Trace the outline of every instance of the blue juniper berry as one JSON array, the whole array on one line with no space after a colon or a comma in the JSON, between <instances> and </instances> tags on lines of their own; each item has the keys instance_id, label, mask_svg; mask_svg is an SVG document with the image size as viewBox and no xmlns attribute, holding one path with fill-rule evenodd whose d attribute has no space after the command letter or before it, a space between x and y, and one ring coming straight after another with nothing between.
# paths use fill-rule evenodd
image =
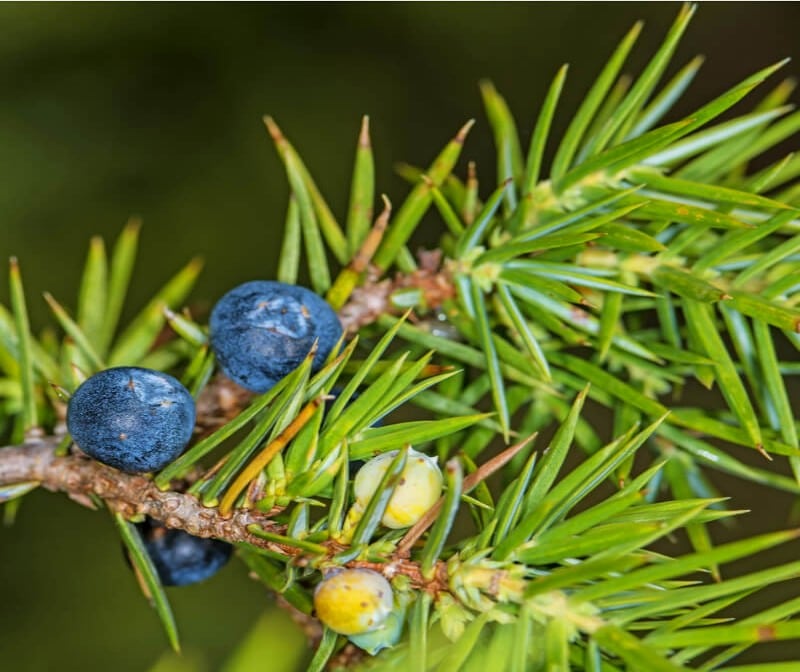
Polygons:
<instances>
[{"instance_id":1,"label":"blue juniper berry","mask_svg":"<svg viewBox=\"0 0 800 672\"><path fill-rule=\"evenodd\" d=\"M177 379L165 373L138 367L119 367L103 370L87 379L72 396L68 404L67 421L68 430L73 440L82 451L98 461L129 473L142 473L161 469L181 454L191 438L195 421L195 404L191 395Z\"/></svg>"},{"instance_id":2,"label":"blue juniper berry","mask_svg":"<svg viewBox=\"0 0 800 672\"><path fill-rule=\"evenodd\" d=\"M137 526L146 549L155 567L162 584L168 586L184 586L204 581L218 572L228 561L232 552L232 545L216 539L196 537L182 530L169 529L149 518Z\"/></svg>"},{"instance_id":3,"label":"blue juniper berry","mask_svg":"<svg viewBox=\"0 0 800 672\"><path fill-rule=\"evenodd\" d=\"M212 311L209 324L211 345L225 375L244 388L259 393L265 392L299 365L318 340L318 349L313 361L312 370L318 371L342 334L342 327L335 312L322 298L306 288L273 281L251 281L234 288L222 297Z\"/></svg>"}]
</instances>

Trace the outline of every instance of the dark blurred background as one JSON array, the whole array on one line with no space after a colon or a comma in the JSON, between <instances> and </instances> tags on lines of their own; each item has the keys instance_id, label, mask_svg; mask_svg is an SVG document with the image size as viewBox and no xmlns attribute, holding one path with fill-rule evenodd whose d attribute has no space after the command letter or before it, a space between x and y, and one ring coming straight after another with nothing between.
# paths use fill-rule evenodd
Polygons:
<instances>
[{"instance_id":1,"label":"dark blurred background","mask_svg":"<svg viewBox=\"0 0 800 672\"><path fill-rule=\"evenodd\" d=\"M490 77L514 110L526 141L549 81L563 61L572 64L554 130L560 131L618 40L637 18L646 19L645 30L628 66L636 74L656 48L678 10L677 3L439 4L42 4L0 3L0 222L0 258L19 255L36 325L47 319L40 293L47 288L69 304L75 294L89 235L101 234L110 242L130 215L141 215L145 224L130 306L132 310L188 258L199 253L208 262L195 296L212 301L240 280L272 277L288 194L283 171L260 121L264 112L273 115L304 158L336 214L345 213L355 140L362 113L370 114L379 188L398 203L407 188L392 172L395 161L426 164L466 118L478 118L464 155L477 161L484 185L490 186L494 159L477 89L478 79ZM16 526L0 531L0 668L22 672L49 670L150 670L165 650L164 637L123 561L111 521L54 495L37 493L25 499ZM199 668L162 658L158 672L222 668L224 657L251 627L273 635L269 658L257 667L245 657L223 669L292 670L303 656L302 639L280 614L267 613L271 601L236 562L208 584L171 592L189 662L199 661ZM701 6L667 76L700 52L708 61L676 113L686 113L755 70L798 51L799 4L713 3ZM719 478L718 483L734 493L735 508L758 508L743 525L744 532L785 526L788 501L776 496L765 509L765 494Z\"/></svg>"}]
</instances>

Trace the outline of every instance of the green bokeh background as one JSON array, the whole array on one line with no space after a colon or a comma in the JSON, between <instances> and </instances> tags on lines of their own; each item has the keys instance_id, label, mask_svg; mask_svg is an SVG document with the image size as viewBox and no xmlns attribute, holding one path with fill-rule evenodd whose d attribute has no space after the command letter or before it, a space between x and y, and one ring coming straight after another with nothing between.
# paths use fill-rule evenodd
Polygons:
<instances>
[{"instance_id":1,"label":"green bokeh background","mask_svg":"<svg viewBox=\"0 0 800 672\"><path fill-rule=\"evenodd\" d=\"M393 162L426 163L467 118L479 119L464 155L477 161L484 185L491 186L494 159L475 84L489 76L508 99L526 138L551 77L565 60L572 66L560 109L572 111L620 37L638 17L648 22L629 66L641 69L679 8L675 3L578 4L430 3L408 4L11 4L0 4L0 156L0 258L19 255L36 325L47 320L41 293L46 288L69 305L74 297L89 235L115 236L130 214L140 215L145 223L131 299L131 311L192 255L201 254L208 262L195 296L211 302L238 281L272 277L287 197L284 175L259 118L271 113L304 157L335 212L345 212L354 143L362 113L370 114L379 188L398 202L407 189L393 173ZM0 530L0 669L22 672L96 670L138 671L150 669L166 649L163 634L121 558L119 542L108 518L69 503L61 496L37 492L25 500L14 528ZM189 659L207 670L221 670L227 655L252 627L259 629L252 642L269 642L268 657L258 667L245 656L224 670L291 670L303 665L303 639L279 612L268 612L270 599L236 562L207 584L170 592ZM702 5L668 75L699 52L708 60L677 113L687 112L764 65L798 53L799 4L723 3ZM785 526L789 501L718 478L719 485L735 493L734 506L757 509L733 535ZM562 112L554 130L561 131L569 120ZM159 672L181 671L163 660Z\"/></svg>"}]
</instances>

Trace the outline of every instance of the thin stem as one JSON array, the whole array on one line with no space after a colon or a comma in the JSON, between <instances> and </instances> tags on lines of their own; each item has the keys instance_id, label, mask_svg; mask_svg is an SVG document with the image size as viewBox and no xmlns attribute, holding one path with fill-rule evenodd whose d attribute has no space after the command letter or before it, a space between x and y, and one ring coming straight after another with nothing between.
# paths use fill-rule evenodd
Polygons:
<instances>
[{"instance_id":1,"label":"thin stem","mask_svg":"<svg viewBox=\"0 0 800 672\"><path fill-rule=\"evenodd\" d=\"M47 490L66 493L75 501L91 502L90 495L100 498L113 510L129 518L145 515L173 529L180 529L199 537L211 537L232 543L245 543L291 559L297 564L305 564L310 558L302 549L254 534L248 528L254 526L274 535L286 536L286 527L273 519L283 510L278 507L267 513L245 509L235 509L226 517L217 508L205 507L194 496L181 492L159 490L151 479L142 475L125 473L80 455L57 456L54 452L61 436L51 436L40 439L32 439L21 445L0 448L0 486L23 482L35 482ZM448 590L447 569L440 562L432 579L423 578L418 564L394 554L384 562L352 561L345 564L349 567L373 569L390 578L399 574L407 576L414 587L435 594ZM345 548L334 541L323 542L331 556Z\"/></svg>"}]
</instances>

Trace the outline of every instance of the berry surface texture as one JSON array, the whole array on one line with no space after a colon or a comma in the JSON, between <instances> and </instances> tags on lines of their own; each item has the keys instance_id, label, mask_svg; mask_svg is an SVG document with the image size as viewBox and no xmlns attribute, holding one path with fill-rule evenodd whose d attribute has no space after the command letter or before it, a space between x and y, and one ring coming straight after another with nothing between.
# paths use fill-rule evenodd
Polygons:
<instances>
[{"instance_id":1,"label":"berry surface texture","mask_svg":"<svg viewBox=\"0 0 800 672\"><path fill-rule=\"evenodd\" d=\"M382 520L383 525L392 529L401 529L413 525L434 505L441 495L443 482L441 471L433 458L420 452L410 449L404 470L384 513ZM364 511L398 451L390 451L369 460L357 473L354 482L354 491L357 507Z\"/></svg>"},{"instance_id":2,"label":"berry surface texture","mask_svg":"<svg viewBox=\"0 0 800 672\"><path fill-rule=\"evenodd\" d=\"M311 369L318 370L342 334L342 327L334 311L322 298L305 288L274 281L251 281L238 286L223 296L213 309L210 320L210 335L212 347L225 374L235 382L248 390L261 393L267 391L302 362L317 341L318 347Z\"/></svg>"},{"instance_id":3,"label":"berry surface texture","mask_svg":"<svg viewBox=\"0 0 800 672\"><path fill-rule=\"evenodd\" d=\"M141 473L159 470L181 454L191 438L195 421L195 406L193 398L180 382L168 374L137 367L118 367L104 370L87 379L77 390L69 401L67 417L68 430L77 446L91 457L103 463L129 473Z\"/></svg>"},{"instance_id":4,"label":"berry surface texture","mask_svg":"<svg viewBox=\"0 0 800 672\"><path fill-rule=\"evenodd\" d=\"M331 630L344 635L358 635L376 630L383 625L393 608L393 592L389 583L380 573L367 569L346 569L331 574L318 584L314 597L314 604L317 616Z\"/></svg>"}]
</instances>

